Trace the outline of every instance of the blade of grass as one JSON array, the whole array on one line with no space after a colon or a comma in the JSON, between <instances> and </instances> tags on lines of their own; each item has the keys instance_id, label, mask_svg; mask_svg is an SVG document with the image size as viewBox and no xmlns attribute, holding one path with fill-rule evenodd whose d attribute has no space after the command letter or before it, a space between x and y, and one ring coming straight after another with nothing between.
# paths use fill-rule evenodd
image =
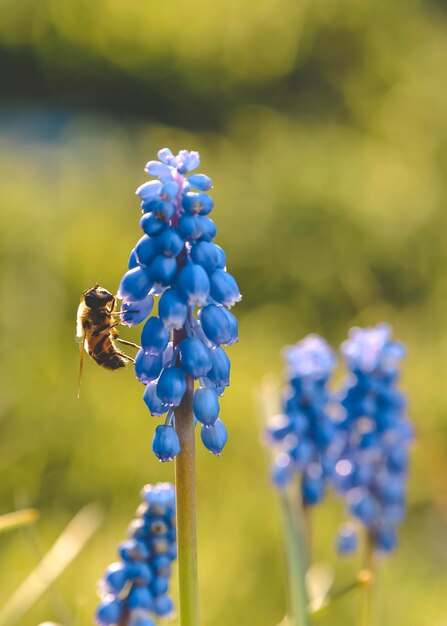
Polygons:
<instances>
[{"instance_id":1,"label":"blade of grass","mask_svg":"<svg viewBox=\"0 0 447 626\"><path fill-rule=\"evenodd\" d=\"M0 611L0 625L5 626L12 626L20 621L34 604L48 589L80 552L92 535L101 525L103 517L102 510L98 505L90 504L81 509L72 519L53 545L34 569L16 590Z\"/></svg>"},{"instance_id":2,"label":"blade of grass","mask_svg":"<svg viewBox=\"0 0 447 626\"><path fill-rule=\"evenodd\" d=\"M53 615L57 617L58 621L69 626L73 626L72 623L71 613L66 605L65 601L58 588L56 582L53 582L48 589L49 599L52 607ZM41 547L40 538L36 526L27 526L23 528L23 532L29 541L32 549L36 556L37 562L38 562L45 556L45 550Z\"/></svg>"},{"instance_id":3,"label":"blade of grass","mask_svg":"<svg viewBox=\"0 0 447 626\"><path fill-rule=\"evenodd\" d=\"M333 586L334 576L333 572L329 565L322 563L314 563L308 569L306 577L306 586L309 604L308 607L309 614L313 614L313 609L322 605L330 593Z\"/></svg>"},{"instance_id":4,"label":"blade of grass","mask_svg":"<svg viewBox=\"0 0 447 626\"><path fill-rule=\"evenodd\" d=\"M291 626L291 623L288 617L286 616L280 623L275 626Z\"/></svg>"},{"instance_id":5,"label":"blade of grass","mask_svg":"<svg viewBox=\"0 0 447 626\"><path fill-rule=\"evenodd\" d=\"M325 595L323 599L319 600L318 604L312 602L309 606L309 613L313 616L318 616L325 611L324 610L330 606L336 601L342 598L355 589L362 589L366 586L371 585L373 577L371 572L365 570L361 570L356 579L337 589L331 590Z\"/></svg>"},{"instance_id":6,"label":"blade of grass","mask_svg":"<svg viewBox=\"0 0 447 626\"><path fill-rule=\"evenodd\" d=\"M33 508L27 508L4 514L0 516L0 533L18 528L35 523L39 517L39 513L37 509Z\"/></svg>"}]
</instances>

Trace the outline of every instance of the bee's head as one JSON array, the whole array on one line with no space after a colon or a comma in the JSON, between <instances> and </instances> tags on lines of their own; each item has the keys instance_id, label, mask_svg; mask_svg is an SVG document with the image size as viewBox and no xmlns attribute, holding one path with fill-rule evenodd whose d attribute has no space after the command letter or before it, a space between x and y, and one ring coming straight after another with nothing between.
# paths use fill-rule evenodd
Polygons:
<instances>
[{"instance_id":1,"label":"bee's head","mask_svg":"<svg viewBox=\"0 0 447 626\"><path fill-rule=\"evenodd\" d=\"M98 284L93 287L88 289L83 292L83 298L85 302L86 306L92 309L99 309L103 308L115 298L110 292L105 289L100 287Z\"/></svg>"}]
</instances>

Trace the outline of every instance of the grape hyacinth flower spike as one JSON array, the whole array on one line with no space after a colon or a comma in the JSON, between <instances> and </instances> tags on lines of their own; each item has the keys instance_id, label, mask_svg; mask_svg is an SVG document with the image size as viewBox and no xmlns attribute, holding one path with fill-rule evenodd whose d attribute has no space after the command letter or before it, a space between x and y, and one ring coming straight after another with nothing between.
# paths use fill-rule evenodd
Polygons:
<instances>
[{"instance_id":1,"label":"grape hyacinth flower spike","mask_svg":"<svg viewBox=\"0 0 447 626\"><path fill-rule=\"evenodd\" d=\"M153 416L167 414L165 423L157 427L153 442L153 452L162 461L170 461L181 451L175 407L179 407L188 390L191 394L197 380L193 403L194 416L201 426L201 438L205 446L216 455L220 454L227 440L227 432L219 414L219 398L229 384L230 362L223 348L238 340L238 322L229 309L242 299L235 280L226 270L226 254L214 241L217 228L209 216L215 203L208 193L212 185L211 179L203 174L189 174L200 165L199 153L182 150L175 156L166 148L158 152L159 161L149 161L145 169L148 174L157 178L142 184L136 192L141 201L142 215L140 224L143 234L130 255L128 270L121 280L118 295L122 300L123 322L129 325L144 322L140 310L151 314L154 296L159 297L158 314L147 318L141 334L141 348L136 357L135 370L137 379L145 385L144 401Z\"/></svg>"},{"instance_id":2,"label":"grape hyacinth flower spike","mask_svg":"<svg viewBox=\"0 0 447 626\"><path fill-rule=\"evenodd\" d=\"M371 550L382 553L390 553L397 546L397 527L405 515L406 486L409 448L413 438L413 429L406 415L406 400L398 386L400 362L405 353L403 345L392 340L390 327L383 323L373 328L352 328L348 340L341 344L349 375L342 392L341 403L344 410L344 419L338 424L344 439L344 446L336 470L336 485L344 496L350 513L366 528ZM343 540L339 545L346 545Z\"/></svg>"},{"instance_id":3,"label":"grape hyacinth flower spike","mask_svg":"<svg viewBox=\"0 0 447 626\"><path fill-rule=\"evenodd\" d=\"M100 626L110 626L123 623L129 626L155 626L152 618L168 616L173 612L173 602L168 594L171 572L171 564L176 558L175 500L174 486L169 483L159 483L153 486L147 484L141 492L142 502L137 510L137 518L131 522L128 529L129 539L120 544L118 550L120 560L110 565L98 584L98 590L101 600L96 612L96 623Z\"/></svg>"},{"instance_id":4,"label":"grape hyacinth flower spike","mask_svg":"<svg viewBox=\"0 0 447 626\"><path fill-rule=\"evenodd\" d=\"M295 345L285 349L284 354L287 365L287 386L282 401L282 412L270 420L267 429L267 441L274 449L274 461L272 469L272 478L275 485L281 489L290 484L297 473L301 478L301 493L304 506L315 505L323 498L327 481L331 478L336 456L336 428L328 412L330 398L327 385L335 364L335 357L333 351L323 339L316 335L309 335Z\"/></svg>"},{"instance_id":5,"label":"grape hyacinth flower spike","mask_svg":"<svg viewBox=\"0 0 447 626\"><path fill-rule=\"evenodd\" d=\"M143 233L130 255L128 269L120 283L118 297L123 300L122 311L140 311L154 297L158 298L158 314L147 318L141 336L141 348L135 358L136 378L145 385L143 399L152 416L166 415L165 421L156 428L152 448L159 461L175 460L179 577L180 626L197 626L199 622L195 506L195 424L200 423L201 439L206 448L216 455L220 455L227 441L227 431L219 415L219 398L229 384L230 362L223 347L238 341L238 321L229 309L242 299L236 281L227 271L225 252L213 241L218 230L209 216L215 203L208 193L212 186L211 178L203 174L189 174L201 164L198 152L180 151L176 156L167 148L158 152L159 160L147 163L145 172L156 178L141 185L136 192L141 201L142 216L139 223Z\"/></svg>"},{"instance_id":6,"label":"grape hyacinth flower spike","mask_svg":"<svg viewBox=\"0 0 447 626\"><path fill-rule=\"evenodd\" d=\"M298 343L285 349L284 354L287 365L287 385L281 401L281 413L269 419L266 434L267 442L272 449L274 459L271 474L273 482L279 490L284 523L284 531L288 568L289 594L291 623L307 626L309 622L307 609L309 601L305 581L311 554L310 542L311 534L309 508L321 501L334 464L335 428L328 411L330 396L327 386L335 363L333 351L323 339L316 335L309 335ZM300 493L295 487L297 477L300 484Z\"/></svg>"}]
</instances>

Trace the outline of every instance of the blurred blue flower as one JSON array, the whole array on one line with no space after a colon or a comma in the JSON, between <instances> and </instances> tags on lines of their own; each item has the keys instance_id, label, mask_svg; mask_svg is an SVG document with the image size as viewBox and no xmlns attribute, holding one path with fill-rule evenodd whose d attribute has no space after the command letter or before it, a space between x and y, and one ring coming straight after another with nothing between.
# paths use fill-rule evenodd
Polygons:
<instances>
[{"instance_id":1,"label":"blurred blue flower","mask_svg":"<svg viewBox=\"0 0 447 626\"><path fill-rule=\"evenodd\" d=\"M336 540L336 548L338 553L342 555L348 555L353 553L357 550L358 544L358 535L356 527L352 523L346 522L340 526Z\"/></svg>"},{"instance_id":2,"label":"blurred blue flower","mask_svg":"<svg viewBox=\"0 0 447 626\"><path fill-rule=\"evenodd\" d=\"M314 505L321 501L328 485L334 486L343 497L350 515L366 527L370 541L376 550L385 553L390 552L397 546L397 526L404 519L406 506L406 489L409 447L413 439L413 429L406 415L406 401L398 386L401 360L405 353L404 347L391 339L391 331L388 325L380 324L373 328L352 328L341 349L349 373L339 392L330 396L327 388L335 363L334 353L322 338L312 334L295 345L285 349L284 354L287 364L287 387L282 400L282 412L270 419L267 429L267 440L275 452L272 474L273 483L280 489L287 487L298 472L300 477L303 505ZM340 529L336 544L339 552L346 555L357 548L357 533L353 524L345 524Z\"/></svg>"},{"instance_id":3,"label":"blurred blue flower","mask_svg":"<svg viewBox=\"0 0 447 626\"><path fill-rule=\"evenodd\" d=\"M213 242L216 232L215 223L208 217L215 205L208 193L212 186L211 178L203 174L189 174L200 165L200 153L182 150L176 155L166 148L158 152L158 160L148 162L145 169L148 174L159 178L141 184L136 191L141 201L142 215L140 224L143 234L131 252L127 270L121 281L117 296L123 300L121 308L126 325L135 325L146 320L141 337L142 348L136 356L135 370L138 380L147 386L143 398L151 413L157 416L168 411L165 426L156 432L152 449L161 460L168 460L180 451L175 441L175 417L171 407L180 405L187 388L187 377L199 381L194 404L198 412L197 419L202 422L202 438L206 448L219 455L228 437L225 428L218 418L219 411L218 398L229 383L230 363L221 345L229 345L238 340L238 323L228 309L242 299L236 281L226 270L225 252ZM157 316L150 317L155 296L160 296ZM173 346L172 335L178 330L182 339L180 346Z\"/></svg>"},{"instance_id":4,"label":"blurred blue flower","mask_svg":"<svg viewBox=\"0 0 447 626\"><path fill-rule=\"evenodd\" d=\"M101 600L96 612L96 623L100 626L116 625L124 615L127 623L134 626L153 626L152 617L169 615L173 609L173 603L168 595L172 561L176 559L175 500L174 486L169 483L159 483L154 486L146 485L141 492L142 502L137 510L137 517L130 525L128 530L130 539L121 543L118 550L120 561L111 564L98 583L98 590Z\"/></svg>"},{"instance_id":5,"label":"blurred blue flower","mask_svg":"<svg viewBox=\"0 0 447 626\"><path fill-rule=\"evenodd\" d=\"M328 412L330 398L327 385L335 364L334 353L325 341L317 335L309 335L295 345L284 349L284 355L287 365L287 386L282 401L282 412L270 420L267 429L267 440L275 452L272 475L273 482L280 488L286 487L297 473L301 476L302 499L305 505L314 505L323 499L327 482L331 476L336 460L336 443L337 429Z\"/></svg>"},{"instance_id":6,"label":"blurred blue flower","mask_svg":"<svg viewBox=\"0 0 447 626\"><path fill-rule=\"evenodd\" d=\"M355 328L351 329L348 340L341 345L349 372L340 396L343 414L337 427L343 439L343 446L335 470L335 484L346 500L349 512L367 528L370 539L376 550L387 553L397 546L397 526L405 514L407 471L409 446L413 438L413 429L406 415L406 401L398 386L400 361L405 353L404 347L391 339L391 331L388 325L380 324L374 328L363 329Z\"/></svg>"}]
</instances>

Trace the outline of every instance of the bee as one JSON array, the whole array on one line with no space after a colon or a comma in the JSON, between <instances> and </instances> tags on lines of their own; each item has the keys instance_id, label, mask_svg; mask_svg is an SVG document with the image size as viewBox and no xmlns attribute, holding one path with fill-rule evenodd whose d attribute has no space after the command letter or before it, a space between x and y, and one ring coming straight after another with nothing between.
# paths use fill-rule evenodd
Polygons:
<instances>
[{"instance_id":1,"label":"bee","mask_svg":"<svg viewBox=\"0 0 447 626\"><path fill-rule=\"evenodd\" d=\"M129 361L134 362L133 358L120 351L116 346L115 341L138 348L138 345L118 338L118 331L116 327L120 324L120 320L116 321L116 316L123 314L119 311L115 311L116 298L107 290L96 284L83 292L77 313L77 320L76 335L80 343L80 362L78 382L78 398L80 393L84 351L99 365L107 369L114 370L124 367Z\"/></svg>"}]
</instances>

